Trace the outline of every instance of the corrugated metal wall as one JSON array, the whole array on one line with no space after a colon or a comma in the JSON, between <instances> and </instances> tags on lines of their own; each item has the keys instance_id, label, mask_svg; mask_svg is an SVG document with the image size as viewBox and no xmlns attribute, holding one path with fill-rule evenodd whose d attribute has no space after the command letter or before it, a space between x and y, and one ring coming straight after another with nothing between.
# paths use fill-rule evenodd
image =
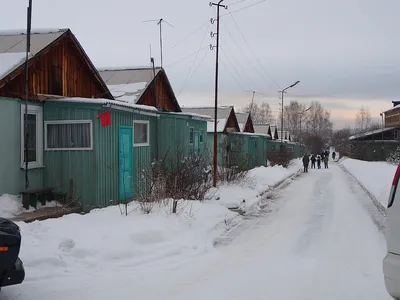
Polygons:
<instances>
[{"instance_id":1,"label":"corrugated metal wall","mask_svg":"<svg viewBox=\"0 0 400 300\"><path fill-rule=\"evenodd\" d=\"M203 141L200 145L200 155L206 155L207 143L206 133L207 131L207 122L205 121L192 119L191 117L182 115L162 113L158 121L158 127L159 131L157 143L158 149L158 159L164 159L168 162L172 163L176 161L176 159L180 159L189 154L189 151L193 150L193 144L190 144L190 135L189 128L193 127L194 131L203 132Z\"/></svg>"},{"instance_id":2,"label":"corrugated metal wall","mask_svg":"<svg viewBox=\"0 0 400 300\"><path fill-rule=\"evenodd\" d=\"M150 124L150 146L134 147L133 152L134 174L133 183L135 193L142 192L146 187L141 175L142 170L149 168L151 159L156 157L156 117L134 114L126 111L105 109L100 105L69 103L59 103L49 102L44 105L44 120L93 120L93 150L75 151L45 151L44 156L45 168L44 177L45 185L57 187L65 191L69 190L69 180L73 178L74 186L74 191L83 205L90 207L103 207L109 205L111 200L116 202L118 198L118 132L119 126L133 126L133 120L148 120ZM97 116L106 110L111 111L112 126L103 128Z\"/></svg>"}]
</instances>

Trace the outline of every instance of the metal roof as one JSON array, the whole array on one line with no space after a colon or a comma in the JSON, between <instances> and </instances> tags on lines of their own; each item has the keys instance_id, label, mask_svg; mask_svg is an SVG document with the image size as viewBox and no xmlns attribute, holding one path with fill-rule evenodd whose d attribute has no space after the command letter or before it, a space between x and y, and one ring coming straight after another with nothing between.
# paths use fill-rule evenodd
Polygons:
<instances>
[{"instance_id":1,"label":"metal roof","mask_svg":"<svg viewBox=\"0 0 400 300\"><path fill-rule=\"evenodd\" d=\"M206 116L210 116L210 117L214 118L214 107L182 107L182 111L184 112L193 113ZM231 112L233 108L233 106L221 106L217 108L217 119L228 119Z\"/></svg>"},{"instance_id":2,"label":"metal roof","mask_svg":"<svg viewBox=\"0 0 400 300\"><path fill-rule=\"evenodd\" d=\"M238 121L238 123L246 124L247 121L249 116L249 113L241 112L243 113L236 113L236 117Z\"/></svg>"},{"instance_id":3,"label":"metal roof","mask_svg":"<svg viewBox=\"0 0 400 300\"><path fill-rule=\"evenodd\" d=\"M149 67L150 68L114 68L116 69L111 68L99 69L98 70L101 76L107 85L120 85L134 83L145 82L149 83L153 80L154 76L153 69ZM157 75L161 68L155 68L155 75Z\"/></svg>"},{"instance_id":4,"label":"metal roof","mask_svg":"<svg viewBox=\"0 0 400 300\"><path fill-rule=\"evenodd\" d=\"M6 31L0 31L0 53L15 53L26 52L26 31L14 31L8 30ZM69 29L42 29L40 30L32 30L31 35L31 49L30 53L33 57L35 55L62 35L64 33Z\"/></svg>"}]
</instances>

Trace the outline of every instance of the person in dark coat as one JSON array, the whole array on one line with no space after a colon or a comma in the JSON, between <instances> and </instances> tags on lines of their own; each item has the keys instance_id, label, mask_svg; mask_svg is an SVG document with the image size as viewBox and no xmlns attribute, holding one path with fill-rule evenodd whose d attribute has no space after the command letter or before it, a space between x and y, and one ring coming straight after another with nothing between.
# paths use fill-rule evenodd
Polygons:
<instances>
[{"instance_id":1,"label":"person in dark coat","mask_svg":"<svg viewBox=\"0 0 400 300\"><path fill-rule=\"evenodd\" d=\"M311 168L314 168L315 169L316 158L314 153L311 157Z\"/></svg>"},{"instance_id":2,"label":"person in dark coat","mask_svg":"<svg viewBox=\"0 0 400 300\"><path fill-rule=\"evenodd\" d=\"M321 167L321 156L318 154L316 159L317 163L317 166L319 170Z\"/></svg>"},{"instance_id":3,"label":"person in dark coat","mask_svg":"<svg viewBox=\"0 0 400 300\"><path fill-rule=\"evenodd\" d=\"M332 159L335 160L336 154L335 152L332 152Z\"/></svg>"},{"instance_id":4,"label":"person in dark coat","mask_svg":"<svg viewBox=\"0 0 400 300\"><path fill-rule=\"evenodd\" d=\"M323 160L324 162L325 169L328 169L328 166L329 156L325 156Z\"/></svg>"},{"instance_id":5,"label":"person in dark coat","mask_svg":"<svg viewBox=\"0 0 400 300\"><path fill-rule=\"evenodd\" d=\"M306 153L303 157L302 161L303 163L304 168L304 172L308 172L309 161L310 161L309 157Z\"/></svg>"}]
</instances>

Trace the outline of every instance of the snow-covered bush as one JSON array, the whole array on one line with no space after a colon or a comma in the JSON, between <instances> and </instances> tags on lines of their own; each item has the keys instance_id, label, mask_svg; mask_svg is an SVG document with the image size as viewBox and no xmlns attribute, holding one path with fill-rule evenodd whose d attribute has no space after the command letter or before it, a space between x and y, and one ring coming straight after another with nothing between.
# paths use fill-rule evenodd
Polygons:
<instances>
[{"instance_id":1,"label":"snow-covered bush","mask_svg":"<svg viewBox=\"0 0 400 300\"><path fill-rule=\"evenodd\" d=\"M400 147L397 147L396 150L392 151L387 159L387 162L391 163L396 165L400 163Z\"/></svg>"}]
</instances>

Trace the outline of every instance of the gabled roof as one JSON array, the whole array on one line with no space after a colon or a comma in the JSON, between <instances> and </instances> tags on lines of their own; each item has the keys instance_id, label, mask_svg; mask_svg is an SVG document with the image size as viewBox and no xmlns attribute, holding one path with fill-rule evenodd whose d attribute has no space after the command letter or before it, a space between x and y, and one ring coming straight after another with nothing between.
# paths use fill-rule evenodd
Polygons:
<instances>
[{"instance_id":1,"label":"gabled roof","mask_svg":"<svg viewBox=\"0 0 400 300\"><path fill-rule=\"evenodd\" d=\"M27 39L26 30L7 30L3 31L0 31L0 88L4 85L5 80L11 80L17 76L23 68L26 57L26 41ZM30 62L36 57L46 53L48 49L54 45L63 38L70 37L76 48L80 53L86 63L93 73L95 78L104 89L102 96L111 96L107 87L103 80L74 34L68 29L31 29L30 52L28 57Z\"/></svg>"},{"instance_id":2,"label":"gabled roof","mask_svg":"<svg viewBox=\"0 0 400 300\"><path fill-rule=\"evenodd\" d=\"M12 30L7 30L3 31L0 31L0 80L25 63L26 52L26 31ZM69 29L39 29L31 31L31 50L29 54L30 59L63 35Z\"/></svg>"},{"instance_id":3,"label":"gabled roof","mask_svg":"<svg viewBox=\"0 0 400 300\"><path fill-rule=\"evenodd\" d=\"M214 120L215 108L213 107L182 107L182 112L192 113L205 116L210 116L212 119L212 121L209 121L207 125L208 125L207 132L214 132ZM217 132L221 133L222 131L223 133L226 128L226 126L229 118L231 114L234 109L233 106L221 106L217 108Z\"/></svg>"},{"instance_id":4,"label":"gabled roof","mask_svg":"<svg viewBox=\"0 0 400 300\"><path fill-rule=\"evenodd\" d=\"M274 126L271 126L268 124L255 124L253 125L256 133L265 134L266 134L268 133L268 129L271 127L271 129L272 135L275 129Z\"/></svg>"},{"instance_id":5,"label":"gabled roof","mask_svg":"<svg viewBox=\"0 0 400 300\"><path fill-rule=\"evenodd\" d=\"M166 79L169 91L171 94L173 101L180 110L180 107L164 69L157 67L153 70L153 67L127 67L125 68L100 68L98 69L103 79L116 100L138 104L140 104L142 96L152 82L162 75Z\"/></svg>"},{"instance_id":6,"label":"gabled roof","mask_svg":"<svg viewBox=\"0 0 400 300\"><path fill-rule=\"evenodd\" d=\"M241 133L243 131L244 131L246 123L247 123L249 117L249 113L240 113L236 112L236 117L238 121Z\"/></svg>"}]
</instances>

